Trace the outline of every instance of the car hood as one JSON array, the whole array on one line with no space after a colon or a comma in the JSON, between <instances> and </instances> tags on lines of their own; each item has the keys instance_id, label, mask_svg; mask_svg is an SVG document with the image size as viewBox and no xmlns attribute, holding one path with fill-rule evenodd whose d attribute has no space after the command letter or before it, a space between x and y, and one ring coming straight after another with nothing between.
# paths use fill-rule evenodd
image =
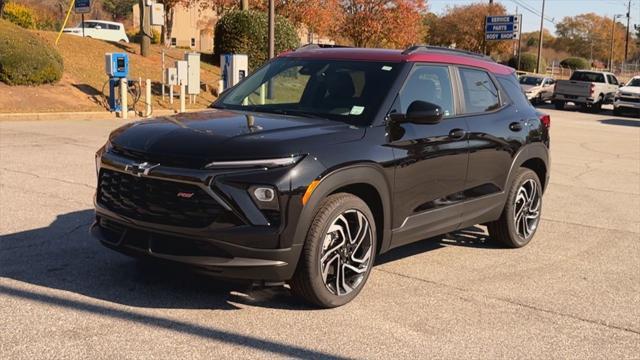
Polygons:
<instances>
[{"instance_id":1,"label":"car hood","mask_svg":"<svg viewBox=\"0 0 640 360\"><path fill-rule=\"evenodd\" d=\"M212 109L204 111L131 123L118 129L111 134L110 141L115 151L162 163L182 163L186 166L201 167L208 162L218 160L235 160L273 158L313 152L315 148L330 146L337 143L352 141L362 138L366 130L345 123L321 118L314 118Z\"/></svg>"},{"instance_id":2,"label":"car hood","mask_svg":"<svg viewBox=\"0 0 640 360\"><path fill-rule=\"evenodd\" d=\"M541 88L540 86L530 85L521 85L522 90L526 92L534 92L540 90Z\"/></svg>"},{"instance_id":3,"label":"car hood","mask_svg":"<svg viewBox=\"0 0 640 360\"><path fill-rule=\"evenodd\" d=\"M636 95L640 95L640 87L632 86L625 86L619 88L620 93L624 93Z\"/></svg>"}]
</instances>

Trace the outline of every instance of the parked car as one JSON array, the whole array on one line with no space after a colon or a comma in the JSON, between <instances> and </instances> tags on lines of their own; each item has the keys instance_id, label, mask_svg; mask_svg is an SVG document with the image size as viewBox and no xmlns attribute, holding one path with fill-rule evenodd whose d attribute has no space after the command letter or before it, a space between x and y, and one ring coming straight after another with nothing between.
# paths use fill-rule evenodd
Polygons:
<instances>
[{"instance_id":1,"label":"parked car","mask_svg":"<svg viewBox=\"0 0 640 360\"><path fill-rule=\"evenodd\" d=\"M553 99L553 95L555 87L555 80L550 77L535 75L525 75L520 77L520 85L528 100L535 104L538 104Z\"/></svg>"},{"instance_id":2,"label":"parked car","mask_svg":"<svg viewBox=\"0 0 640 360\"><path fill-rule=\"evenodd\" d=\"M351 301L363 289L378 255L396 247L477 224L487 224L490 237L508 247L519 248L531 242L540 221L543 194L549 179L549 116L540 113L525 99L513 70L482 56L456 50L415 46L404 51L379 49L307 47L280 55L235 86L224 92L208 111L130 123L114 131L96 155L98 183L95 201L96 215L92 232L106 246L129 255L159 259L189 265L198 271L225 278L248 279L267 284L290 284L292 292L321 307L336 307Z\"/></svg>"},{"instance_id":3,"label":"parked car","mask_svg":"<svg viewBox=\"0 0 640 360\"><path fill-rule=\"evenodd\" d=\"M97 20L88 20L84 22L84 36L86 37L115 42L123 42L128 43L129 39L125 31L124 25L121 23ZM69 34L79 36L83 36L83 22L72 28L65 28L62 32Z\"/></svg>"},{"instance_id":4,"label":"parked car","mask_svg":"<svg viewBox=\"0 0 640 360\"><path fill-rule=\"evenodd\" d=\"M640 76L634 76L628 83L622 87L616 92L614 100L614 115L621 115L626 110L634 110L637 114L640 110Z\"/></svg>"},{"instance_id":5,"label":"parked car","mask_svg":"<svg viewBox=\"0 0 640 360\"><path fill-rule=\"evenodd\" d=\"M602 104L613 103L615 93L620 85L614 74L606 72L588 71L575 71L569 80L560 80L556 83L553 101L556 109L560 110L564 109L566 102L572 102L577 105L594 112L600 112Z\"/></svg>"}]
</instances>

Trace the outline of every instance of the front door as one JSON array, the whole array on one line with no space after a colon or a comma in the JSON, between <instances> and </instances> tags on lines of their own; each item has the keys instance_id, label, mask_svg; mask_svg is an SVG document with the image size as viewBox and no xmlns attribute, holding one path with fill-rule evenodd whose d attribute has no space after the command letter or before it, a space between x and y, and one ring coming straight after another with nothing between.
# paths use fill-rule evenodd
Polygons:
<instances>
[{"instance_id":1,"label":"front door","mask_svg":"<svg viewBox=\"0 0 640 360\"><path fill-rule=\"evenodd\" d=\"M406 81L391 111L405 113L412 102L418 100L438 104L444 110L444 118L437 124L392 123L388 124L389 144L393 149L396 163L395 180L395 188L393 196L394 209L392 246L397 246L456 229L460 223L461 209L460 203L461 193L464 189L469 156L468 152L467 125L465 120L457 116L457 106L452 79L454 68L444 65L432 65L416 64Z\"/></svg>"}]
</instances>

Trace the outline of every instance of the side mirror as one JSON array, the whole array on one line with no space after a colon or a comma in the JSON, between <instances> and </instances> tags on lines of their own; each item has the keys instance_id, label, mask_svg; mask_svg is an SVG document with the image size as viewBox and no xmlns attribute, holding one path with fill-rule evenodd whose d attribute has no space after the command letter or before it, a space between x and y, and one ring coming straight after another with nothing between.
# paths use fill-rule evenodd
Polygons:
<instances>
[{"instance_id":1,"label":"side mirror","mask_svg":"<svg viewBox=\"0 0 640 360\"><path fill-rule=\"evenodd\" d=\"M390 114L390 119L395 122L400 123L407 122L419 124L435 124L441 121L444 115L444 113L441 107L435 104L423 101L417 100L408 105L407 114L394 113Z\"/></svg>"}]
</instances>

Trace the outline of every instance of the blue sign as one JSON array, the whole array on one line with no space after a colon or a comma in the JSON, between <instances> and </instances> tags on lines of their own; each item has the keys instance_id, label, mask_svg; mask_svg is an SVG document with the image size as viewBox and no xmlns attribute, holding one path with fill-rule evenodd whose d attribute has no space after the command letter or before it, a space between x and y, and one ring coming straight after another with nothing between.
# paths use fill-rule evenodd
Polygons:
<instances>
[{"instance_id":1,"label":"blue sign","mask_svg":"<svg viewBox=\"0 0 640 360\"><path fill-rule=\"evenodd\" d=\"M89 13L91 10L91 0L75 0L74 5L74 11L77 13Z\"/></svg>"},{"instance_id":2,"label":"blue sign","mask_svg":"<svg viewBox=\"0 0 640 360\"><path fill-rule=\"evenodd\" d=\"M485 23L485 38L487 41L500 40L512 40L519 39L520 31L521 15L506 15L502 16L487 16Z\"/></svg>"},{"instance_id":3,"label":"blue sign","mask_svg":"<svg viewBox=\"0 0 640 360\"><path fill-rule=\"evenodd\" d=\"M511 23L507 23L503 24L490 24L486 25L486 31L487 33L496 32L513 32L514 30L515 24Z\"/></svg>"}]
</instances>

